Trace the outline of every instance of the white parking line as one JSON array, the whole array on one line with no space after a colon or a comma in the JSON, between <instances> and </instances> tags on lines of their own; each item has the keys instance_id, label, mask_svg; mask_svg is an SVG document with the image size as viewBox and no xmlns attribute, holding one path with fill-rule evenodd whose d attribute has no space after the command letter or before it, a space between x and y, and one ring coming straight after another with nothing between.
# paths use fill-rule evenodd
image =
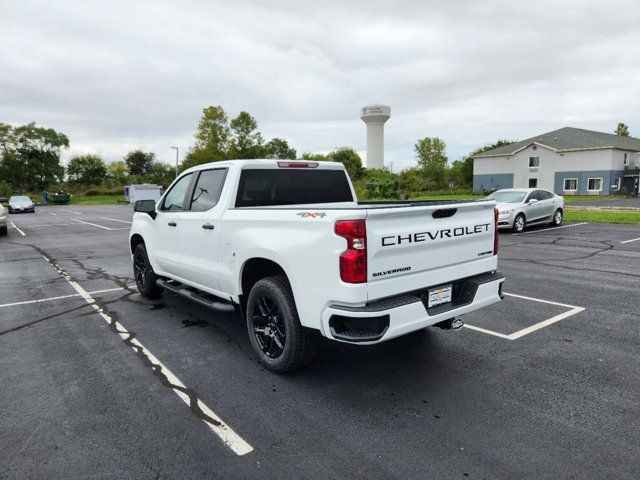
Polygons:
<instances>
[{"instance_id":1,"label":"white parking line","mask_svg":"<svg viewBox=\"0 0 640 480\"><path fill-rule=\"evenodd\" d=\"M25 301L4 304L0 304L0 308L18 306L39 303L57 300L75 297L81 296L78 294L68 294L70 295L65 295L40 299ZM106 289L93 291L87 293L92 294L96 294L117 291L124 290L124 287L118 287L116 288Z\"/></svg>"},{"instance_id":2,"label":"white parking line","mask_svg":"<svg viewBox=\"0 0 640 480\"><path fill-rule=\"evenodd\" d=\"M544 232L552 230L568 228L588 224L588 222L582 222L580 223L560 226L558 227L553 227L540 230L527 231L519 233L514 233L511 235L516 236L526 234L532 234Z\"/></svg>"},{"instance_id":3,"label":"white parking line","mask_svg":"<svg viewBox=\"0 0 640 480\"><path fill-rule=\"evenodd\" d=\"M183 402L193 410L199 410L202 414L201 418L217 436L221 439L223 443L239 456L247 454L253 451L253 447L249 444L224 422L205 404L199 398L188 395L187 391L191 392L178 377L161 362L118 321L113 319L96 303L94 298L76 282L58 265L43 255L43 257L69 284L109 325L113 326L124 342L129 345L138 354L147 359L153 372L164 377L173 391ZM191 403L195 399L195 406Z\"/></svg>"},{"instance_id":4,"label":"white parking line","mask_svg":"<svg viewBox=\"0 0 640 480\"><path fill-rule=\"evenodd\" d=\"M50 215L57 216L57 214L52 212L48 212Z\"/></svg>"},{"instance_id":5,"label":"white parking line","mask_svg":"<svg viewBox=\"0 0 640 480\"><path fill-rule=\"evenodd\" d=\"M27 228L29 229L39 227L53 227L62 226L75 225L71 223L61 223L59 224L46 224L26 225L28 226L23 225L23 228Z\"/></svg>"},{"instance_id":6,"label":"white parking line","mask_svg":"<svg viewBox=\"0 0 640 480\"><path fill-rule=\"evenodd\" d=\"M569 308L569 310L545 320L510 334L506 334L474 326L466 323L463 327L508 340L516 340L526 335L546 327L552 324L560 321L585 310L585 308L541 299L514 294L510 294L505 292L505 296L508 296L561 307Z\"/></svg>"},{"instance_id":7,"label":"white parking line","mask_svg":"<svg viewBox=\"0 0 640 480\"><path fill-rule=\"evenodd\" d=\"M88 222L73 218L73 221L89 225L109 231L122 230L128 229L128 227L117 228L113 228L100 225L89 222Z\"/></svg>"},{"instance_id":8,"label":"white parking line","mask_svg":"<svg viewBox=\"0 0 640 480\"><path fill-rule=\"evenodd\" d=\"M82 212L74 211L66 209L60 209L63 211L72 213L80 215L84 215L83 214Z\"/></svg>"},{"instance_id":9,"label":"white parking line","mask_svg":"<svg viewBox=\"0 0 640 480\"><path fill-rule=\"evenodd\" d=\"M11 226L19 232L22 236L26 236L26 234L18 227L11 221L10 222Z\"/></svg>"},{"instance_id":10,"label":"white parking line","mask_svg":"<svg viewBox=\"0 0 640 480\"><path fill-rule=\"evenodd\" d=\"M124 223L130 224L133 222L129 221L123 220L111 218L109 217L98 217L100 218L110 220L112 221Z\"/></svg>"},{"instance_id":11,"label":"white parking line","mask_svg":"<svg viewBox=\"0 0 640 480\"><path fill-rule=\"evenodd\" d=\"M640 241L640 238L637 238L633 239L620 242L621 244L632 243L630 242Z\"/></svg>"}]
</instances>

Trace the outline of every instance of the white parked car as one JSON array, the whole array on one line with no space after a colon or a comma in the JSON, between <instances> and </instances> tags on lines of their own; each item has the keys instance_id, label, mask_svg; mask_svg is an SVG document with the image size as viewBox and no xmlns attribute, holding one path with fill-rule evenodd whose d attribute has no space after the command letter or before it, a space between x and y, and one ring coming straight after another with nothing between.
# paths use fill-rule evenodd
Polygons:
<instances>
[{"instance_id":1,"label":"white parked car","mask_svg":"<svg viewBox=\"0 0 640 480\"><path fill-rule=\"evenodd\" d=\"M499 214L498 219L498 228L510 228L515 232L522 232L527 225L547 223L557 226L561 225L563 217L564 203L563 197L547 190L530 188L508 189L499 190L489 195L487 199L496 201Z\"/></svg>"},{"instance_id":2,"label":"white parked car","mask_svg":"<svg viewBox=\"0 0 640 480\"><path fill-rule=\"evenodd\" d=\"M6 236L7 234L7 225L6 210L2 204L0 202L0 236Z\"/></svg>"},{"instance_id":3,"label":"white parked car","mask_svg":"<svg viewBox=\"0 0 640 480\"><path fill-rule=\"evenodd\" d=\"M142 296L152 297L165 288L215 310L231 312L237 309L245 320L251 344L259 360L268 368L282 373L308 364L314 351L315 332L336 341L358 344L374 344L434 325L447 329L458 329L463 324L459 316L500 301L504 276L497 271L497 213L493 200L470 201L358 202L352 185L342 163L262 160L241 160L201 165L182 172L158 203L148 199L136 202L130 238L135 281Z\"/></svg>"},{"instance_id":4,"label":"white parked car","mask_svg":"<svg viewBox=\"0 0 640 480\"><path fill-rule=\"evenodd\" d=\"M8 204L8 209L9 213L26 212L35 213L35 205L33 201L28 196L20 195L18 196L10 196Z\"/></svg>"}]
</instances>

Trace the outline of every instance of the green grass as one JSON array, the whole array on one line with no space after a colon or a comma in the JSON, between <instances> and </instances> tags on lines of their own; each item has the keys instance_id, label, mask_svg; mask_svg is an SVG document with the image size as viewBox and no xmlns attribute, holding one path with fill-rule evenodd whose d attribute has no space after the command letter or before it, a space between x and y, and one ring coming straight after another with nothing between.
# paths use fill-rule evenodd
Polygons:
<instances>
[{"instance_id":1,"label":"green grass","mask_svg":"<svg viewBox=\"0 0 640 480\"><path fill-rule=\"evenodd\" d=\"M124 201L124 197L121 193L117 195L72 195L70 203L72 205L95 205L116 204L120 201Z\"/></svg>"},{"instance_id":2,"label":"green grass","mask_svg":"<svg viewBox=\"0 0 640 480\"><path fill-rule=\"evenodd\" d=\"M595 223L618 224L631 224L640 225L640 212L634 211L605 211L601 210L597 211L575 210L565 210L564 215L564 220L568 222L584 222Z\"/></svg>"}]
</instances>

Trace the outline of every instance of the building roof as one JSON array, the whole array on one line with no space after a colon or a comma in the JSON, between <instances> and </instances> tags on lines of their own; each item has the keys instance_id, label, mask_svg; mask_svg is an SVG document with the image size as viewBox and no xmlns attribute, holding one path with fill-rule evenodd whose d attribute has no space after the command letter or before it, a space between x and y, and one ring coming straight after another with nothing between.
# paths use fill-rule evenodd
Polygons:
<instances>
[{"instance_id":1,"label":"building roof","mask_svg":"<svg viewBox=\"0 0 640 480\"><path fill-rule=\"evenodd\" d=\"M510 156L531 145L535 144L549 148L555 151L567 151L601 149L609 148L636 151L640 151L640 139L612 134L570 127L565 127L560 129L507 145L483 152L474 156L476 158L503 156Z\"/></svg>"}]
</instances>

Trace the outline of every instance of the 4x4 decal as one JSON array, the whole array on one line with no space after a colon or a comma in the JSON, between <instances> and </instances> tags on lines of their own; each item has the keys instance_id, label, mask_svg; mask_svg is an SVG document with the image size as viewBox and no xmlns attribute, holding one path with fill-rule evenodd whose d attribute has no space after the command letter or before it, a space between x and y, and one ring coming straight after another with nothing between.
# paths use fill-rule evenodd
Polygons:
<instances>
[{"instance_id":1,"label":"4x4 decal","mask_svg":"<svg viewBox=\"0 0 640 480\"><path fill-rule=\"evenodd\" d=\"M300 212L296 215L301 216L301 218L322 218L326 216L326 212Z\"/></svg>"}]
</instances>

